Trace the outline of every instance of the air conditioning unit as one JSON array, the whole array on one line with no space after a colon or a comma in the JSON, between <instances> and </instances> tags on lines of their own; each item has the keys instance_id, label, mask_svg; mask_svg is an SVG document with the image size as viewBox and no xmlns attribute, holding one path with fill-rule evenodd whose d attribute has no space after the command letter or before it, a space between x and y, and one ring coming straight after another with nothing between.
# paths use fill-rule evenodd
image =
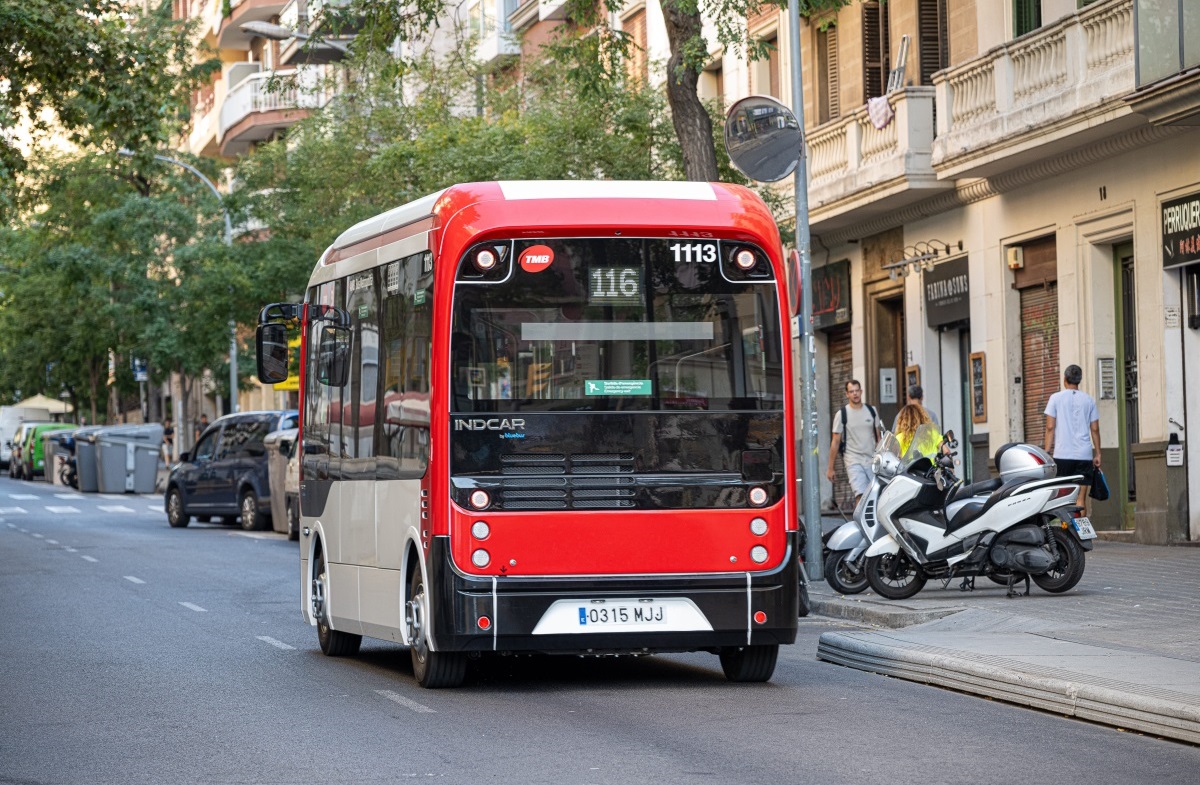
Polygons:
<instances>
[{"instance_id":1,"label":"air conditioning unit","mask_svg":"<svg viewBox=\"0 0 1200 785\"><path fill-rule=\"evenodd\" d=\"M1023 248L1019 246L1006 247L1006 255L1007 265L1009 269L1014 270L1022 269L1024 265L1023 254Z\"/></svg>"}]
</instances>

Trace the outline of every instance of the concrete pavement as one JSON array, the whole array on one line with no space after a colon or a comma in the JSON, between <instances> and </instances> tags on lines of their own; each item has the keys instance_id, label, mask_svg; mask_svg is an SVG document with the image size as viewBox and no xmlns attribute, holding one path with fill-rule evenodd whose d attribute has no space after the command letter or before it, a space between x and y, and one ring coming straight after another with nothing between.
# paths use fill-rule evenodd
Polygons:
<instances>
[{"instance_id":1,"label":"concrete pavement","mask_svg":"<svg viewBox=\"0 0 1200 785\"><path fill-rule=\"evenodd\" d=\"M975 592L959 592L956 582L931 581L916 597L900 602L887 601L869 591L853 596L838 595L824 582L809 587L814 613L872 625L871 629L833 631L821 635L818 658L846 666L940 686L1200 745L1200 548L1146 546L1097 540L1095 549L1087 554L1086 574L1076 588L1062 595L1051 595L1033 586L1030 597L1006 598L1004 588L980 577Z\"/></svg>"}]
</instances>

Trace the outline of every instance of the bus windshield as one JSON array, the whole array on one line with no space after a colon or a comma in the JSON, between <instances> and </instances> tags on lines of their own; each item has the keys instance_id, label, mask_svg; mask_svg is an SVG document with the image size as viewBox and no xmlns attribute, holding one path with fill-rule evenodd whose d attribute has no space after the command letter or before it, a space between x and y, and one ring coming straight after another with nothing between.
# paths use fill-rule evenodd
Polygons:
<instances>
[{"instance_id":1,"label":"bus windshield","mask_svg":"<svg viewBox=\"0 0 1200 785\"><path fill-rule=\"evenodd\" d=\"M783 408L783 361L776 287L765 253L746 245L713 240L615 239L540 239L488 244L503 260L491 278L471 277L473 247L460 263L454 294L452 352L453 412L665 410L778 410ZM738 274L726 257L749 248L759 260L756 276Z\"/></svg>"}]
</instances>

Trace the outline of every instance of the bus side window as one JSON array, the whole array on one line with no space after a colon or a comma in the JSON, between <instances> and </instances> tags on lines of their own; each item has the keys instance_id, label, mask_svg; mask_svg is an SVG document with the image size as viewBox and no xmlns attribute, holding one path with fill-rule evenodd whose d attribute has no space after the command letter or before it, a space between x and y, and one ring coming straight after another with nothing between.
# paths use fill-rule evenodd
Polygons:
<instances>
[{"instance_id":1,"label":"bus side window","mask_svg":"<svg viewBox=\"0 0 1200 785\"><path fill-rule=\"evenodd\" d=\"M376 435L377 475L378 479L414 479L423 476L428 462L430 389L429 372L432 349L433 305L433 274L427 251L387 264L384 269L384 285L379 344L379 394L376 403L381 410Z\"/></svg>"}]
</instances>

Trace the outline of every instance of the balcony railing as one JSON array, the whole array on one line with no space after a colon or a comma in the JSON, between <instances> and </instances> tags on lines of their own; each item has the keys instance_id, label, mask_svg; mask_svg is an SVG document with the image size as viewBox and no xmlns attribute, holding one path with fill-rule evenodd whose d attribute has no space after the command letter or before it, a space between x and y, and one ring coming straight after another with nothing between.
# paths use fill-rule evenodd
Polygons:
<instances>
[{"instance_id":1,"label":"balcony railing","mask_svg":"<svg viewBox=\"0 0 1200 785\"><path fill-rule=\"evenodd\" d=\"M851 211L874 211L893 208L899 203L907 203L927 195L929 190L941 187L931 166L934 92L931 87L909 87L888 96L895 116L882 128L875 128L864 106L849 115L811 131L807 139L810 158L809 192L814 221L823 223L825 231L840 225L839 216L849 221Z\"/></svg>"},{"instance_id":2,"label":"balcony railing","mask_svg":"<svg viewBox=\"0 0 1200 785\"><path fill-rule=\"evenodd\" d=\"M997 149L1046 135L1045 130L1075 123L1086 126L1095 122L1089 119L1096 110L1106 111L1134 89L1133 0L1110 0L1092 5L1061 20L994 49L969 62L936 74L938 137L933 147L933 163L942 177L988 174L977 169L977 162L994 157Z\"/></svg>"},{"instance_id":3,"label":"balcony railing","mask_svg":"<svg viewBox=\"0 0 1200 785\"><path fill-rule=\"evenodd\" d=\"M242 79L230 89L221 108L218 139L223 142L229 131L253 115L290 110L321 108L328 101L330 90L325 81L324 68L316 66L302 66L288 72L274 72L270 71L254 73ZM285 127L289 122L277 116L265 119L264 126L275 127Z\"/></svg>"}]
</instances>

